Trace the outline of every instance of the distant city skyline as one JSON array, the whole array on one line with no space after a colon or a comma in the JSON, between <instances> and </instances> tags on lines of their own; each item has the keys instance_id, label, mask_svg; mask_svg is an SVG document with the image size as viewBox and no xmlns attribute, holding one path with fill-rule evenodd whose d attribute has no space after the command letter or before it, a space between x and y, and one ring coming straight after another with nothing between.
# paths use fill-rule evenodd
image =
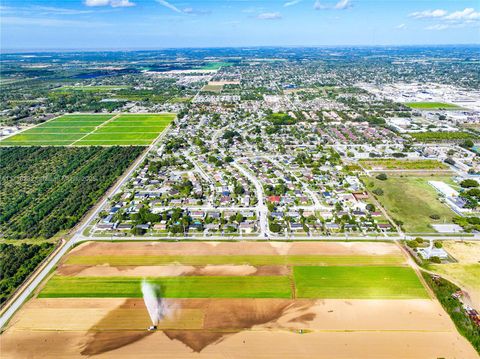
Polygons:
<instances>
[{"instance_id":1,"label":"distant city skyline","mask_svg":"<svg viewBox=\"0 0 480 359\"><path fill-rule=\"evenodd\" d=\"M480 12L478 1L427 0L413 1L328 0L212 1L151 0L1 0L1 50L78 49L146 49L184 47L294 46L407 45L480 44Z\"/></svg>"}]
</instances>

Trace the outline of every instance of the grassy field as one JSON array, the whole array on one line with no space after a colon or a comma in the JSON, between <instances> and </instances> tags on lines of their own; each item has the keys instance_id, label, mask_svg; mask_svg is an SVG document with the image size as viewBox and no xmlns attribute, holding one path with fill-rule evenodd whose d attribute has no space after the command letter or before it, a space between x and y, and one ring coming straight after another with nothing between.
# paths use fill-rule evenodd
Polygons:
<instances>
[{"instance_id":1,"label":"grassy field","mask_svg":"<svg viewBox=\"0 0 480 359\"><path fill-rule=\"evenodd\" d=\"M358 266L367 265L371 266L380 265L401 265L404 261L404 257L397 255L368 256L366 255L344 255L340 256L326 255L291 255L287 256L271 255L234 255L224 256L220 255L204 256L199 255L189 256L91 256L86 256L72 255L67 258L65 264L76 265L102 265L107 264L111 266L159 265L179 264L188 265L223 265L221 264L238 265L246 264L255 265L291 265L314 266Z\"/></svg>"},{"instance_id":2,"label":"grassy field","mask_svg":"<svg viewBox=\"0 0 480 359\"><path fill-rule=\"evenodd\" d=\"M100 86L63 86L59 88L54 89L53 91L58 92L70 92L74 91L89 92L108 92L116 90L126 89L130 87L126 86L116 85L102 85Z\"/></svg>"},{"instance_id":3,"label":"grassy field","mask_svg":"<svg viewBox=\"0 0 480 359\"><path fill-rule=\"evenodd\" d=\"M175 114L123 114L116 117L112 114L108 115L86 114L79 115L66 115L59 117L16 135L6 139L0 142L0 146L31 145L76 145L80 146L97 145L149 145L168 125L174 118Z\"/></svg>"},{"instance_id":4,"label":"grassy field","mask_svg":"<svg viewBox=\"0 0 480 359\"><path fill-rule=\"evenodd\" d=\"M419 141L425 142L440 141L453 141L471 139L475 139L479 137L471 133L457 131L459 132L430 132L410 133L409 135L415 139Z\"/></svg>"},{"instance_id":5,"label":"grassy field","mask_svg":"<svg viewBox=\"0 0 480 359\"><path fill-rule=\"evenodd\" d=\"M459 109L462 107L452 104L448 103L436 102L408 102L404 104L410 108L417 109L424 109L428 110L441 109Z\"/></svg>"},{"instance_id":6,"label":"grassy field","mask_svg":"<svg viewBox=\"0 0 480 359\"><path fill-rule=\"evenodd\" d=\"M289 278L284 276L178 276L176 277L148 278L149 282L157 284L162 289L162 296L169 298L291 298L291 288ZM97 278L93 277L68 277L54 276L47 284L40 294L40 298L85 297L120 297L137 298L142 297L141 286L142 278L110 277Z\"/></svg>"},{"instance_id":7,"label":"grassy field","mask_svg":"<svg viewBox=\"0 0 480 359\"><path fill-rule=\"evenodd\" d=\"M474 264L452 263L446 264L430 265L429 269L441 275L451 279L463 287L468 288L472 295L474 295L474 300L480 300L480 263Z\"/></svg>"},{"instance_id":8,"label":"grassy field","mask_svg":"<svg viewBox=\"0 0 480 359\"><path fill-rule=\"evenodd\" d=\"M367 185L370 190L377 189L383 190L384 194L376 197L393 218L402 222L404 230L409 233L427 233L436 232L429 224L436 223L451 223L455 213L437 199L437 193L434 188L428 184L428 180L449 181L448 177L431 176L425 177L396 177L390 176L386 181L382 181L375 178L370 178L366 181ZM433 220L429 216L435 214L441 217L439 220Z\"/></svg>"},{"instance_id":9,"label":"grassy field","mask_svg":"<svg viewBox=\"0 0 480 359\"><path fill-rule=\"evenodd\" d=\"M427 298L427 294L423 286L413 270L409 267L340 267L294 267L294 274L296 289L296 296L299 298L324 298L369 299L373 298L380 299L394 299Z\"/></svg>"},{"instance_id":10,"label":"grassy field","mask_svg":"<svg viewBox=\"0 0 480 359\"><path fill-rule=\"evenodd\" d=\"M222 91L223 87L223 85L205 85L202 89L202 91L207 92L211 92L220 93Z\"/></svg>"},{"instance_id":11,"label":"grassy field","mask_svg":"<svg viewBox=\"0 0 480 359\"><path fill-rule=\"evenodd\" d=\"M219 70L221 67L232 66L232 64L227 62L210 62L199 68L202 70Z\"/></svg>"},{"instance_id":12,"label":"grassy field","mask_svg":"<svg viewBox=\"0 0 480 359\"><path fill-rule=\"evenodd\" d=\"M358 162L367 169L380 168L387 170L429 170L444 169L448 169L447 165L441 162L434 160L408 160L386 159L363 159Z\"/></svg>"}]
</instances>

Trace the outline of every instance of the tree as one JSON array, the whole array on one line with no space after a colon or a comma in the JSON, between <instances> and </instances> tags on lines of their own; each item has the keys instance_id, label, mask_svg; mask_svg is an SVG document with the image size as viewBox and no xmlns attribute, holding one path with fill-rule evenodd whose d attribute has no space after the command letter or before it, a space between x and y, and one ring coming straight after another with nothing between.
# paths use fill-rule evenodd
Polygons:
<instances>
[{"instance_id":1,"label":"tree","mask_svg":"<svg viewBox=\"0 0 480 359\"><path fill-rule=\"evenodd\" d=\"M460 186L464 188L467 188L478 187L479 185L477 181L472 179L466 179L461 182L460 181Z\"/></svg>"},{"instance_id":2,"label":"tree","mask_svg":"<svg viewBox=\"0 0 480 359\"><path fill-rule=\"evenodd\" d=\"M140 227L134 226L136 227L133 227L131 231L133 235L138 236L144 235L146 232L146 230Z\"/></svg>"},{"instance_id":3,"label":"tree","mask_svg":"<svg viewBox=\"0 0 480 359\"><path fill-rule=\"evenodd\" d=\"M386 180L387 180L388 177L387 176L385 173L381 173L375 177L379 180L385 181Z\"/></svg>"},{"instance_id":4,"label":"tree","mask_svg":"<svg viewBox=\"0 0 480 359\"><path fill-rule=\"evenodd\" d=\"M366 209L371 212L374 212L376 209L374 205L369 203L369 204L366 205Z\"/></svg>"},{"instance_id":5,"label":"tree","mask_svg":"<svg viewBox=\"0 0 480 359\"><path fill-rule=\"evenodd\" d=\"M384 192L382 189L378 188L374 189L372 192L376 195L381 196L385 193Z\"/></svg>"}]
</instances>

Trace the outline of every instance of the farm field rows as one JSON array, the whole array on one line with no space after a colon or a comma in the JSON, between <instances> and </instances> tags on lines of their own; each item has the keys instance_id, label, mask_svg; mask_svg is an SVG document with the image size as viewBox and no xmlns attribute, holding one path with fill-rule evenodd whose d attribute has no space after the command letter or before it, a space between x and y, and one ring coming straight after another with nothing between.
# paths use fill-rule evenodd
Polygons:
<instances>
[{"instance_id":1,"label":"farm field rows","mask_svg":"<svg viewBox=\"0 0 480 359\"><path fill-rule=\"evenodd\" d=\"M77 114L73 115L63 115L13 136L0 141L0 146L53 145L66 145L83 146L100 145L104 146L113 145L149 145L169 124L174 118L175 114L143 114L139 115L129 114L110 115L86 114Z\"/></svg>"},{"instance_id":2,"label":"farm field rows","mask_svg":"<svg viewBox=\"0 0 480 359\"><path fill-rule=\"evenodd\" d=\"M474 358L475 352L458 333L437 302L429 298L423 285L398 247L392 243L340 242L287 243L255 242L86 242L73 249L39 291L15 316L2 336L2 354L7 358L20 354L27 357L40 344L44 354L76 358L124 356L183 358L212 358L233 357L248 343L248 357L283 358L315 357L319 358L372 357L451 357ZM142 296L141 283L145 280L156 285L168 314L159 323L156 331L145 330L151 323ZM421 344L432 341L440 344L434 346ZM24 341L36 345L17 346ZM121 262L131 256L134 260Z\"/></svg>"}]
</instances>

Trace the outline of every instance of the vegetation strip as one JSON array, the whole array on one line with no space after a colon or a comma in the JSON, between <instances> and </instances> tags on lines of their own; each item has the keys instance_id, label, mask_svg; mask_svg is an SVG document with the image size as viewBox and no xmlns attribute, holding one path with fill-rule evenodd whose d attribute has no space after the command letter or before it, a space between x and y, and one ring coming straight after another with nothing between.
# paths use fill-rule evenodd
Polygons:
<instances>
[{"instance_id":1,"label":"vegetation strip","mask_svg":"<svg viewBox=\"0 0 480 359\"><path fill-rule=\"evenodd\" d=\"M233 255L223 256L219 255L205 256L200 255L188 256L149 256L123 255L125 256L111 255L85 256L72 255L67 258L65 264L80 265L102 265L107 264L111 266L156 265L176 264L180 263L184 265L218 265L223 264L238 265L242 264L259 265L287 265L340 266L383 265L400 265L404 263L404 258L397 255L371 256L353 255L342 255L338 256L330 255L289 255L285 256L275 255Z\"/></svg>"},{"instance_id":2,"label":"vegetation strip","mask_svg":"<svg viewBox=\"0 0 480 359\"><path fill-rule=\"evenodd\" d=\"M161 296L169 298L291 298L291 289L288 277L283 276L178 276L176 277L148 278L149 282L156 284L161 288ZM54 276L47 284L38 297L45 298L91 297L117 297L138 298L142 297L141 284L143 278L133 277L104 277L100 278L90 277L68 277Z\"/></svg>"},{"instance_id":3,"label":"vegetation strip","mask_svg":"<svg viewBox=\"0 0 480 359\"><path fill-rule=\"evenodd\" d=\"M372 299L399 299L428 298L427 292L413 270L409 267L344 267L339 266L335 267L294 267L294 275L296 286L296 294L297 298L319 298Z\"/></svg>"}]
</instances>

